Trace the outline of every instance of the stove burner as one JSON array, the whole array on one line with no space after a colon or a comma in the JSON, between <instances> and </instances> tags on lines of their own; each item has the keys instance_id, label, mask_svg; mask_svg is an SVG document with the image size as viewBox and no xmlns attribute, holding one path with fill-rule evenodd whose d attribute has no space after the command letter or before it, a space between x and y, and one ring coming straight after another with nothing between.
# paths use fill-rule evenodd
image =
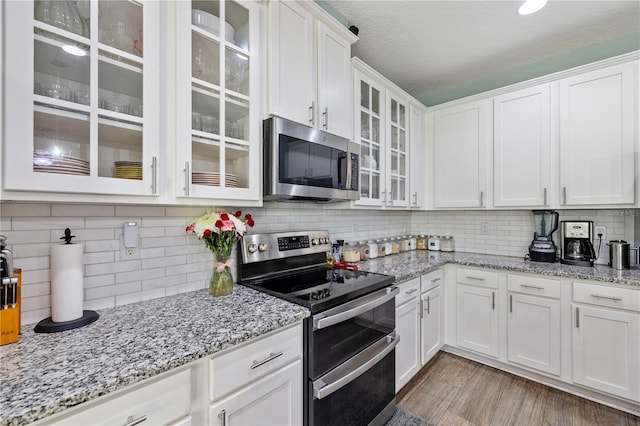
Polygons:
<instances>
[{"instance_id":1,"label":"stove burner","mask_svg":"<svg viewBox=\"0 0 640 426\"><path fill-rule=\"evenodd\" d=\"M311 298L311 299L316 300L322 299L330 296L330 289L326 288L328 289L323 289L315 291L310 294Z\"/></svg>"}]
</instances>

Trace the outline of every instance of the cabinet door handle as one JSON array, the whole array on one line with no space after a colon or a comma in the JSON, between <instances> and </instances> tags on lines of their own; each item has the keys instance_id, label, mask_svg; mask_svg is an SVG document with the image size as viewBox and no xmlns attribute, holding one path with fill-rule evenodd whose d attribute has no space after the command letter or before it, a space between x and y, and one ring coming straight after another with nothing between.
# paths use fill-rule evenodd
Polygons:
<instances>
[{"instance_id":1,"label":"cabinet door handle","mask_svg":"<svg viewBox=\"0 0 640 426\"><path fill-rule=\"evenodd\" d=\"M510 297L510 308L509 310L511 314L513 311L513 295L508 296Z\"/></svg>"},{"instance_id":2,"label":"cabinet door handle","mask_svg":"<svg viewBox=\"0 0 640 426\"><path fill-rule=\"evenodd\" d=\"M250 368L254 369L263 365L283 355L283 351L278 351L280 352L271 352L269 356L263 360L259 361L254 360Z\"/></svg>"},{"instance_id":3,"label":"cabinet door handle","mask_svg":"<svg viewBox=\"0 0 640 426\"><path fill-rule=\"evenodd\" d=\"M417 207L417 192L414 192L413 196L414 200L413 205Z\"/></svg>"},{"instance_id":4,"label":"cabinet door handle","mask_svg":"<svg viewBox=\"0 0 640 426\"><path fill-rule=\"evenodd\" d=\"M534 289L539 290L544 290L544 287L529 285L525 284L521 284L521 287L526 288Z\"/></svg>"},{"instance_id":5,"label":"cabinet door handle","mask_svg":"<svg viewBox=\"0 0 640 426\"><path fill-rule=\"evenodd\" d=\"M220 426L225 426L226 424L226 410L222 410L218 415Z\"/></svg>"},{"instance_id":6,"label":"cabinet door handle","mask_svg":"<svg viewBox=\"0 0 640 426\"><path fill-rule=\"evenodd\" d=\"M566 205L567 203L567 195L566 186L562 188L563 196L563 202L562 204Z\"/></svg>"},{"instance_id":7,"label":"cabinet door handle","mask_svg":"<svg viewBox=\"0 0 640 426\"><path fill-rule=\"evenodd\" d=\"M492 292L492 310L495 310L495 292Z\"/></svg>"},{"instance_id":8,"label":"cabinet door handle","mask_svg":"<svg viewBox=\"0 0 640 426\"><path fill-rule=\"evenodd\" d=\"M147 420L147 416L145 415L143 415L139 417L135 419L134 420L133 416L129 416L126 421L128 422L123 426L134 426L142 423L146 421Z\"/></svg>"},{"instance_id":9,"label":"cabinet door handle","mask_svg":"<svg viewBox=\"0 0 640 426\"><path fill-rule=\"evenodd\" d=\"M576 307L576 312L575 316L576 324L576 328L579 328L579 307Z\"/></svg>"},{"instance_id":10,"label":"cabinet door handle","mask_svg":"<svg viewBox=\"0 0 640 426\"><path fill-rule=\"evenodd\" d=\"M484 281L485 281L485 278L471 276L467 276L466 278L471 280Z\"/></svg>"},{"instance_id":11,"label":"cabinet door handle","mask_svg":"<svg viewBox=\"0 0 640 426\"><path fill-rule=\"evenodd\" d=\"M411 294L417 291L418 290L414 288L406 291L405 290L405 294Z\"/></svg>"},{"instance_id":12,"label":"cabinet door handle","mask_svg":"<svg viewBox=\"0 0 640 426\"><path fill-rule=\"evenodd\" d=\"M393 206L393 203L392 192L388 191L390 192L387 192L387 196L386 199L388 200L387 205Z\"/></svg>"},{"instance_id":13,"label":"cabinet door handle","mask_svg":"<svg viewBox=\"0 0 640 426\"><path fill-rule=\"evenodd\" d=\"M190 194L190 163L186 160L184 169L185 175L185 179L184 183L185 185L184 187L185 195L189 196Z\"/></svg>"},{"instance_id":14,"label":"cabinet door handle","mask_svg":"<svg viewBox=\"0 0 640 426\"><path fill-rule=\"evenodd\" d=\"M323 128L326 130L328 130L328 109L326 106L325 109L323 113L322 112L323 118Z\"/></svg>"},{"instance_id":15,"label":"cabinet door handle","mask_svg":"<svg viewBox=\"0 0 640 426\"><path fill-rule=\"evenodd\" d=\"M547 189L545 186L543 193L544 200L544 204L545 206L548 205L547 196Z\"/></svg>"},{"instance_id":16,"label":"cabinet door handle","mask_svg":"<svg viewBox=\"0 0 640 426\"><path fill-rule=\"evenodd\" d=\"M430 315L430 296L427 296L427 314Z\"/></svg>"},{"instance_id":17,"label":"cabinet door handle","mask_svg":"<svg viewBox=\"0 0 640 426\"><path fill-rule=\"evenodd\" d=\"M151 164L152 170L152 194L156 194L158 193L157 182L157 157L153 156L155 157L152 157L152 166Z\"/></svg>"},{"instance_id":18,"label":"cabinet door handle","mask_svg":"<svg viewBox=\"0 0 640 426\"><path fill-rule=\"evenodd\" d=\"M480 191L480 195L479 199L480 203L480 207L483 207L484 205L484 198L483 200L484 196L483 191Z\"/></svg>"},{"instance_id":19,"label":"cabinet door handle","mask_svg":"<svg viewBox=\"0 0 640 426\"><path fill-rule=\"evenodd\" d=\"M309 108L309 121L312 126L316 123L314 123L315 109L315 103L313 100L312 103L310 107Z\"/></svg>"},{"instance_id":20,"label":"cabinet door handle","mask_svg":"<svg viewBox=\"0 0 640 426\"><path fill-rule=\"evenodd\" d=\"M599 299L605 299L613 301L622 301L622 298L616 297L602 296L604 295L591 294L591 297Z\"/></svg>"},{"instance_id":21,"label":"cabinet door handle","mask_svg":"<svg viewBox=\"0 0 640 426\"><path fill-rule=\"evenodd\" d=\"M432 281L430 282L435 283L441 280L441 278L440 277L437 277L430 280Z\"/></svg>"}]
</instances>

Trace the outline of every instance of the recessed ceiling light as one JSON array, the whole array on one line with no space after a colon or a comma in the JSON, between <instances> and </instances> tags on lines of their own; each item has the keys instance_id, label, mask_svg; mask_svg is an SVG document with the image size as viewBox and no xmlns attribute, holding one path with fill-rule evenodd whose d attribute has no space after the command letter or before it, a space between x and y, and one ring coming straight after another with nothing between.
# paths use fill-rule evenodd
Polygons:
<instances>
[{"instance_id":1,"label":"recessed ceiling light","mask_svg":"<svg viewBox=\"0 0 640 426\"><path fill-rule=\"evenodd\" d=\"M87 52L83 49L77 46L73 45L63 45L62 48L64 51L72 55L79 56L86 56Z\"/></svg>"},{"instance_id":2,"label":"recessed ceiling light","mask_svg":"<svg viewBox=\"0 0 640 426\"><path fill-rule=\"evenodd\" d=\"M521 15L528 15L536 12L543 8L546 4L548 0L527 0L519 7L518 12Z\"/></svg>"}]
</instances>

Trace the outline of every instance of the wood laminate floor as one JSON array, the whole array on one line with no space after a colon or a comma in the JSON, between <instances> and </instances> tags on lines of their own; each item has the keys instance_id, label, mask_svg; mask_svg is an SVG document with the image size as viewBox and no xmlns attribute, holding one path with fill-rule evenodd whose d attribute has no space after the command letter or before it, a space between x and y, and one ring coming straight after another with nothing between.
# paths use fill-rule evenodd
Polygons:
<instances>
[{"instance_id":1,"label":"wood laminate floor","mask_svg":"<svg viewBox=\"0 0 640 426\"><path fill-rule=\"evenodd\" d=\"M520 426L539 425L586 426L590 425L607 426L629 425L640 426L640 418L532 381L445 352L441 352L414 377L397 395L398 404L420 416L433 425L496 426L509 425Z\"/></svg>"}]
</instances>

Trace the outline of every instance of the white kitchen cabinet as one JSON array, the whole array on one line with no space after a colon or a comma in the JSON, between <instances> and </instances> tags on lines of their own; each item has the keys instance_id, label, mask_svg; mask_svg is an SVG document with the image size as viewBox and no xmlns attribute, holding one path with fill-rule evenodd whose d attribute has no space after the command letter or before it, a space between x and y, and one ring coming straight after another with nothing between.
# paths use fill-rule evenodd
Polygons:
<instances>
[{"instance_id":1,"label":"white kitchen cabinet","mask_svg":"<svg viewBox=\"0 0 640 426\"><path fill-rule=\"evenodd\" d=\"M395 350L396 370L396 393L421 369L420 337L421 339L420 322L421 307L420 294L420 278L416 278L405 283L399 285L400 292L396 298L396 333L400 336L400 340Z\"/></svg>"},{"instance_id":2,"label":"white kitchen cabinet","mask_svg":"<svg viewBox=\"0 0 640 426\"><path fill-rule=\"evenodd\" d=\"M638 65L636 61L580 74L560 81L560 185L561 191L560 204L565 206L622 204L633 205L635 201L635 161L637 141L638 109Z\"/></svg>"},{"instance_id":3,"label":"white kitchen cabinet","mask_svg":"<svg viewBox=\"0 0 640 426\"><path fill-rule=\"evenodd\" d=\"M551 178L550 169L551 155L551 96L552 84L543 84L494 97L494 140L493 159L494 169L493 182L494 206L501 207L542 207L550 205Z\"/></svg>"},{"instance_id":4,"label":"white kitchen cabinet","mask_svg":"<svg viewBox=\"0 0 640 426\"><path fill-rule=\"evenodd\" d=\"M5 45L6 64L4 80L6 97L4 147L4 191L37 191L45 193L110 194L154 197L158 195L159 116L160 30L159 3L150 1L131 2L125 1L86 2L79 6L76 2L57 3L57 7L66 8L67 20L54 20L49 6L54 2L25 2L6 2L3 26L8 39L15 41Z\"/></svg>"},{"instance_id":5,"label":"white kitchen cabinet","mask_svg":"<svg viewBox=\"0 0 640 426\"><path fill-rule=\"evenodd\" d=\"M177 36L177 52L176 87L181 96L176 97L176 123L177 133L175 155L176 196L195 199L250 200L257 201L261 198L260 181L260 153L261 124L259 114L261 101L260 88L260 17L263 6L254 2L226 1L205 2L176 2ZM219 29L192 24L192 14L201 11L214 15L227 24Z\"/></svg>"},{"instance_id":6,"label":"white kitchen cabinet","mask_svg":"<svg viewBox=\"0 0 640 426\"><path fill-rule=\"evenodd\" d=\"M387 206L400 207L407 207L409 204L409 157L409 103L401 97L390 91L389 90L387 98L387 121L386 132L387 138L386 161L387 168L386 179L386 186L387 190L384 199Z\"/></svg>"},{"instance_id":7,"label":"white kitchen cabinet","mask_svg":"<svg viewBox=\"0 0 640 426\"><path fill-rule=\"evenodd\" d=\"M573 311L573 381L581 385L640 403L640 290L612 288L586 283L574 282Z\"/></svg>"},{"instance_id":8,"label":"white kitchen cabinet","mask_svg":"<svg viewBox=\"0 0 640 426\"><path fill-rule=\"evenodd\" d=\"M457 268L456 273L457 286L456 291L456 330L457 346L486 355L497 358L499 354L500 333L499 326L499 304L497 274L489 271L461 268Z\"/></svg>"},{"instance_id":9,"label":"white kitchen cabinet","mask_svg":"<svg viewBox=\"0 0 640 426\"><path fill-rule=\"evenodd\" d=\"M560 282L556 280L515 274L508 274L508 286L507 347L507 361L514 363L559 377L561 365L561 327Z\"/></svg>"},{"instance_id":10,"label":"white kitchen cabinet","mask_svg":"<svg viewBox=\"0 0 640 426\"><path fill-rule=\"evenodd\" d=\"M441 286L437 286L422 294L421 298L422 302L421 321L421 361L422 365L426 364L440 350L443 345L443 321L444 315L443 294Z\"/></svg>"},{"instance_id":11,"label":"white kitchen cabinet","mask_svg":"<svg viewBox=\"0 0 640 426\"><path fill-rule=\"evenodd\" d=\"M150 379L114 394L102 397L93 402L87 403L70 409L66 412L43 419L36 424L40 425L54 424L59 425L100 425L131 424L136 421L157 425L179 425L190 424L191 394L191 373L189 369L182 369L178 372L169 372L157 378Z\"/></svg>"},{"instance_id":12,"label":"white kitchen cabinet","mask_svg":"<svg viewBox=\"0 0 640 426\"><path fill-rule=\"evenodd\" d=\"M488 198L487 181L487 173L489 169L489 158L492 124L492 105L490 100L481 100L451 107L436 111L434 117L434 160L435 182L434 207L439 208L471 208L486 207Z\"/></svg>"},{"instance_id":13,"label":"white kitchen cabinet","mask_svg":"<svg viewBox=\"0 0 640 426\"><path fill-rule=\"evenodd\" d=\"M227 426L262 425L268 426L291 425L302 425L302 361L298 360L274 372L211 405L210 410L210 424L219 424Z\"/></svg>"},{"instance_id":14,"label":"white kitchen cabinet","mask_svg":"<svg viewBox=\"0 0 640 426\"><path fill-rule=\"evenodd\" d=\"M426 110L422 107L412 104L410 106L410 128L409 132L410 144L409 169L410 173L409 186L409 206L412 208L423 208L426 204L426 175L428 172L425 165L429 164L429 160L426 156L425 123L425 118Z\"/></svg>"},{"instance_id":15,"label":"white kitchen cabinet","mask_svg":"<svg viewBox=\"0 0 640 426\"><path fill-rule=\"evenodd\" d=\"M319 7L308 2L290 1L269 1L268 16L268 61L269 65L268 80L269 87L268 100L269 113L350 139L353 137L351 57L351 44L357 40L356 36L339 24Z\"/></svg>"}]
</instances>

